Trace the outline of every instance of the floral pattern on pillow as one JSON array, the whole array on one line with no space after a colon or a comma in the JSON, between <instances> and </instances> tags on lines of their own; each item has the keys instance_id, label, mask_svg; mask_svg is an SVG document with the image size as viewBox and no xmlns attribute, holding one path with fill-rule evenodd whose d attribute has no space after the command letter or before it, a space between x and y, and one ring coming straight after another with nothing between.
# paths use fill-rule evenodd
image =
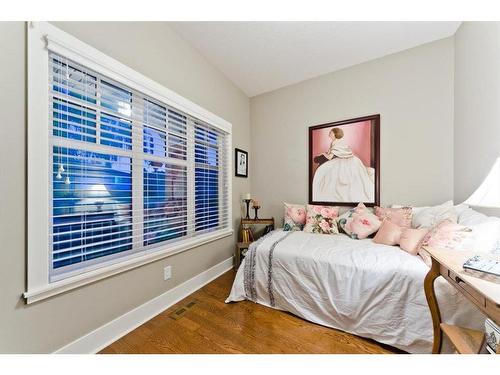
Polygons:
<instances>
[{"instance_id":1,"label":"floral pattern on pillow","mask_svg":"<svg viewBox=\"0 0 500 375\"><path fill-rule=\"evenodd\" d=\"M472 234L472 229L459 224L457 224L452 221L447 219L440 222L432 228L429 231L424 237L421 242L419 248L426 247L432 247L456 250L464 250L463 245Z\"/></svg>"},{"instance_id":2,"label":"floral pattern on pillow","mask_svg":"<svg viewBox=\"0 0 500 375\"><path fill-rule=\"evenodd\" d=\"M366 238L377 231L381 224L381 222L378 217L371 212L363 203L359 203L357 207L349 210L340 216L338 220L338 224L343 231L353 239L362 239Z\"/></svg>"},{"instance_id":3,"label":"floral pattern on pillow","mask_svg":"<svg viewBox=\"0 0 500 375\"><path fill-rule=\"evenodd\" d=\"M284 203L285 213L284 224L283 231L298 231L302 230L306 222L306 209L305 205L300 205L294 204Z\"/></svg>"},{"instance_id":4,"label":"floral pattern on pillow","mask_svg":"<svg viewBox=\"0 0 500 375\"><path fill-rule=\"evenodd\" d=\"M384 208L375 206L374 210L375 214L381 221L387 220L401 227L406 228L411 228L412 222L412 207L392 208Z\"/></svg>"},{"instance_id":5,"label":"floral pattern on pillow","mask_svg":"<svg viewBox=\"0 0 500 375\"><path fill-rule=\"evenodd\" d=\"M339 233L337 225L338 208L334 207L315 205L307 205L307 213L306 224L304 228L304 232L312 233L327 234L337 234Z\"/></svg>"}]
</instances>

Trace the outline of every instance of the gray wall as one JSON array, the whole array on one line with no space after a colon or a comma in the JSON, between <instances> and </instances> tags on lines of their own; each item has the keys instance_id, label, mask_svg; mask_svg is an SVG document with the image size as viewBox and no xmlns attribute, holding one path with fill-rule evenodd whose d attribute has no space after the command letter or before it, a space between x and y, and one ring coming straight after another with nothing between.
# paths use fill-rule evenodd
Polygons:
<instances>
[{"instance_id":1,"label":"gray wall","mask_svg":"<svg viewBox=\"0 0 500 375\"><path fill-rule=\"evenodd\" d=\"M231 256L234 240L230 237L121 274L29 306L20 298L26 287L25 210L26 117L25 112L26 90L26 35L25 24L20 22L0 22L0 102L2 106L0 114L0 261L2 268L0 275L0 352L51 352L106 323ZM249 99L218 71L163 23L78 23L56 23L57 26L220 116L233 124L233 145L250 151L249 110ZM233 183L234 218L239 217L240 211L239 197L249 189L249 179L234 178ZM163 267L167 264L172 265L173 278L163 282Z\"/></svg>"},{"instance_id":2,"label":"gray wall","mask_svg":"<svg viewBox=\"0 0 500 375\"><path fill-rule=\"evenodd\" d=\"M455 91L454 178L454 195L456 202L460 202L468 198L484 179L495 161L500 155L500 22L463 22L455 36Z\"/></svg>"},{"instance_id":3,"label":"gray wall","mask_svg":"<svg viewBox=\"0 0 500 375\"><path fill-rule=\"evenodd\" d=\"M453 38L448 38L312 79L265 94L251 98L251 120L252 150L251 177L252 194L262 200L263 215L271 215L281 220L283 213L282 202L306 203L308 198L308 126L378 113L381 115L381 204L436 204L452 198L453 194L453 89L454 47Z\"/></svg>"}]
</instances>

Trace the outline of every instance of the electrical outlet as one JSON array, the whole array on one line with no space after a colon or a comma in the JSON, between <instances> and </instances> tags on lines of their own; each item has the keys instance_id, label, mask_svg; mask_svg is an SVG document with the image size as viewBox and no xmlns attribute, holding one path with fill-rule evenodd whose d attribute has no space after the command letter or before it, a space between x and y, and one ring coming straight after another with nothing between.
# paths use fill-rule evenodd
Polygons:
<instances>
[{"instance_id":1,"label":"electrical outlet","mask_svg":"<svg viewBox=\"0 0 500 375\"><path fill-rule=\"evenodd\" d=\"M167 280L171 278L172 277L171 266L166 266L164 269L164 280Z\"/></svg>"}]
</instances>

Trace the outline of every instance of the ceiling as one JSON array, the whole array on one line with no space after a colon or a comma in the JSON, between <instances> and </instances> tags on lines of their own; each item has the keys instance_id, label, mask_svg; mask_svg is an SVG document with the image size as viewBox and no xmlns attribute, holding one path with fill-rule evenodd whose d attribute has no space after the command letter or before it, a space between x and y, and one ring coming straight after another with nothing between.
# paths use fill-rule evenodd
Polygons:
<instances>
[{"instance_id":1,"label":"ceiling","mask_svg":"<svg viewBox=\"0 0 500 375\"><path fill-rule=\"evenodd\" d=\"M251 97L317 76L361 63L416 46L453 35L461 22L168 22L173 29L247 94Z\"/></svg>"}]
</instances>

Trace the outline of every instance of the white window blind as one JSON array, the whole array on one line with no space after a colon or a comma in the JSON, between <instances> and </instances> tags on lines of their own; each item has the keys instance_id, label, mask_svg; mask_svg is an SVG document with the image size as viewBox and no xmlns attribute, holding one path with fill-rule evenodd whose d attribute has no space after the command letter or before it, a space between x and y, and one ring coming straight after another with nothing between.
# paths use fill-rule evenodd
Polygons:
<instances>
[{"instance_id":1,"label":"white window blind","mask_svg":"<svg viewBox=\"0 0 500 375\"><path fill-rule=\"evenodd\" d=\"M49 52L49 119L52 130L50 137L51 210L50 215L50 280L54 281L120 260L125 256L137 253L154 251L174 243L216 231L229 228L228 151L229 134L222 130L164 103L95 72L54 52Z\"/></svg>"}]
</instances>

